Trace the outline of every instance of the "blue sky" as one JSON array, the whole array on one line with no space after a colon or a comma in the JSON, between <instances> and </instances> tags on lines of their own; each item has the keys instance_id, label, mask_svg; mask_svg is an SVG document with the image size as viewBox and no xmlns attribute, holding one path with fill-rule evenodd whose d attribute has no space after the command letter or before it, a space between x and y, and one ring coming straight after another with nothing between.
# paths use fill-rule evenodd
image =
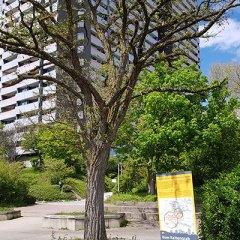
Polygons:
<instances>
[{"instance_id":1,"label":"blue sky","mask_svg":"<svg viewBox=\"0 0 240 240\"><path fill-rule=\"evenodd\" d=\"M240 8L234 11L234 13L230 14L228 20L221 26L216 25L210 30L209 34L213 35L215 36L208 39L200 39L200 43L201 51L200 49L201 63L201 69L204 75L208 75L209 70L212 64L217 63L229 63L236 62L240 63Z\"/></svg>"}]
</instances>

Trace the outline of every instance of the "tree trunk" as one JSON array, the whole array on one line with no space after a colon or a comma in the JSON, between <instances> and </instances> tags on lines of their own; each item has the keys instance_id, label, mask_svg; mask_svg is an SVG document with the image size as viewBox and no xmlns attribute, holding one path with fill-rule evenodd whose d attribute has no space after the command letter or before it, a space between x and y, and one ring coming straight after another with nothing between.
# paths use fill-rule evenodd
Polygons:
<instances>
[{"instance_id":1,"label":"tree trunk","mask_svg":"<svg viewBox=\"0 0 240 240\"><path fill-rule=\"evenodd\" d=\"M153 178L152 163L150 159L147 166L147 184L148 194L154 194L156 193L155 182Z\"/></svg>"},{"instance_id":2,"label":"tree trunk","mask_svg":"<svg viewBox=\"0 0 240 240\"><path fill-rule=\"evenodd\" d=\"M97 150L93 150L92 155L91 153L92 158L88 167L87 180L87 193L85 211L84 240L107 240L105 225L104 214L104 185L105 173L110 151L110 146L108 146Z\"/></svg>"}]
</instances>

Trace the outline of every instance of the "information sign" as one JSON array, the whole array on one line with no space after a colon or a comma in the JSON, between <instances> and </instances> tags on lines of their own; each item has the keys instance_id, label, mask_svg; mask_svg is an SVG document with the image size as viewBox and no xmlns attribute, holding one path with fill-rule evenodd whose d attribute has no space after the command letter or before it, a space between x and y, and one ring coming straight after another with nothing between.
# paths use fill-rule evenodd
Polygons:
<instances>
[{"instance_id":1,"label":"information sign","mask_svg":"<svg viewBox=\"0 0 240 240\"><path fill-rule=\"evenodd\" d=\"M197 233L195 210L193 189L192 178L192 172L178 172L176 173L172 173L157 175L157 182L158 204L159 213L160 233L160 240L198 240Z\"/></svg>"}]
</instances>

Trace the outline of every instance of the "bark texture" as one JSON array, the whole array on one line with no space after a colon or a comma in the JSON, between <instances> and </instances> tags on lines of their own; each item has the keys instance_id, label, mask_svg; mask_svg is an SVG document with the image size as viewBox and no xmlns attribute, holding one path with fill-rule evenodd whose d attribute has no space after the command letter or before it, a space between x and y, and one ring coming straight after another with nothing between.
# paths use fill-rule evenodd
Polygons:
<instances>
[{"instance_id":1,"label":"bark texture","mask_svg":"<svg viewBox=\"0 0 240 240\"><path fill-rule=\"evenodd\" d=\"M156 189L155 182L153 178L152 164L151 159L148 163L147 170L147 184L148 194L154 194L156 193Z\"/></svg>"},{"instance_id":2,"label":"bark texture","mask_svg":"<svg viewBox=\"0 0 240 240\"><path fill-rule=\"evenodd\" d=\"M97 150L91 154L94 157L90 161L87 177L87 194L85 212L85 225L84 240L107 240L105 225L104 214L104 187L105 171L109 156L110 147L106 147L100 150Z\"/></svg>"}]
</instances>

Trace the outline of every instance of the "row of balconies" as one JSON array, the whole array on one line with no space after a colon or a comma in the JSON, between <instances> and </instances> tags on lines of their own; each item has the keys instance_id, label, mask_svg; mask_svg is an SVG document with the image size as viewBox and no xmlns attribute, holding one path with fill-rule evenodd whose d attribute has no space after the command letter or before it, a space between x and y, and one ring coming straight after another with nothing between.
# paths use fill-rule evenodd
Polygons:
<instances>
[{"instance_id":1,"label":"row of balconies","mask_svg":"<svg viewBox=\"0 0 240 240\"><path fill-rule=\"evenodd\" d=\"M25 80L15 85L7 87L1 88L1 87L0 85L1 91L1 95L4 96L10 95L15 93L16 94L18 88L19 88L30 85L36 84L40 81L39 80L33 79L27 79L29 80Z\"/></svg>"},{"instance_id":2,"label":"row of balconies","mask_svg":"<svg viewBox=\"0 0 240 240\"><path fill-rule=\"evenodd\" d=\"M23 126L27 126L35 124L37 124L39 119L37 118L40 116L36 115L35 116L20 118L22 119L18 119L11 123L5 125L3 129L4 130L9 130L17 128L15 127ZM45 123L49 123L54 121L56 115L55 112L54 112L47 114L43 114L42 117L42 122Z\"/></svg>"},{"instance_id":3,"label":"row of balconies","mask_svg":"<svg viewBox=\"0 0 240 240\"><path fill-rule=\"evenodd\" d=\"M34 62L33 62L20 67L18 67L16 71L12 72L1 77L1 82L2 84L7 83L13 81L17 79L19 74L23 74L34 69L39 66L39 60ZM9 69L10 66L10 69L17 65L14 64L18 64L18 60L14 60L8 63L3 65L2 68L3 69L2 71ZM53 70L52 71L46 74L47 75L51 76L56 77L56 72L57 71ZM7 68L6 66L7 64Z\"/></svg>"},{"instance_id":4,"label":"row of balconies","mask_svg":"<svg viewBox=\"0 0 240 240\"><path fill-rule=\"evenodd\" d=\"M17 115L33 111L38 110L38 102L33 102L35 103L25 104L27 105L16 106L15 108L8 111L2 112L0 112L0 121L8 119L16 118ZM51 109L55 107L56 103L54 99L50 100L43 101L42 110L46 110Z\"/></svg>"},{"instance_id":5,"label":"row of balconies","mask_svg":"<svg viewBox=\"0 0 240 240\"><path fill-rule=\"evenodd\" d=\"M7 99L3 100L0 101L0 108L8 106L13 104L17 102L25 99L29 99L35 97L39 95L39 88L35 88L30 90L17 93L12 97ZM54 94L56 91L56 85L51 85L43 88L43 95L47 95ZM3 91L4 89L5 88L1 89L1 94L2 96L4 95ZM14 92L17 92L17 89L15 88ZM13 92L12 90L8 92ZM14 89L14 87L9 87L12 88ZM6 94L6 91L5 92Z\"/></svg>"},{"instance_id":6,"label":"row of balconies","mask_svg":"<svg viewBox=\"0 0 240 240\"><path fill-rule=\"evenodd\" d=\"M18 19L20 16L20 11L18 11L18 9L19 1L8 1L7 4L3 5L3 14L7 16L7 17L11 16L14 19ZM32 7L32 4L29 2L27 2L20 5L21 12L24 12ZM56 4L55 2L52 7L53 11L54 12L58 11L57 10L58 3L56 0ZM48 7L45 9L49 11L51 9Z\"/></svg>"}]
</instances>

